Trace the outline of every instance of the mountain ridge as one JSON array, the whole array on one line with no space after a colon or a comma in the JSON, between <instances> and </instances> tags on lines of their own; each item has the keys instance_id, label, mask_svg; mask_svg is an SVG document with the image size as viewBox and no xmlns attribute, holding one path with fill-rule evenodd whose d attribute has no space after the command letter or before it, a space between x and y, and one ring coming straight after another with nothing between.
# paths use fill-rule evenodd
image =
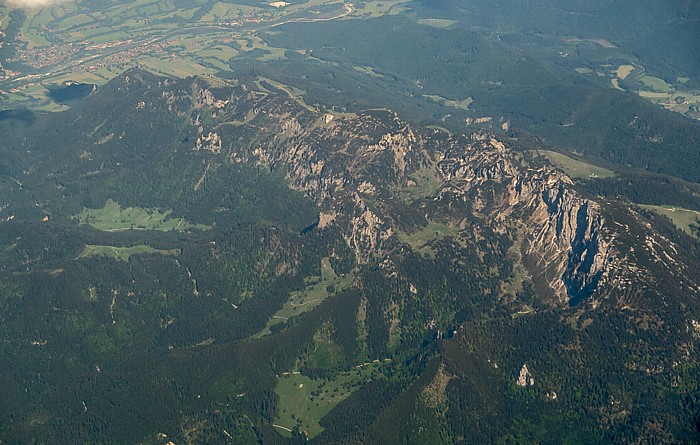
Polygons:
<instances>
[{"instance_id":1,"label":"mountain ridge","mask_svg":"<svg viewBox=\"0 0 700 445\"><path fill-rule=\"evenodd\" d=\"M552 429L591 442L624 437L626 442L656 437L689 442L699 434L695 426L700 278L697 241L667 226L662 219L617 199L583 196L569 177L520 151L490 132L451 136L444 131L411 126L390 110L330 114L316 111L290 97L242 79L230 85L213 85L203 79L168 80L137 69L127 72L66 113L35 117L38 126L56 137L53 145L38 143L44 134L5 120L0 125L15 137L0 142L8 164L0 183L7 200L0 212L4 286L5 313L18 319L2 334L11 340L11 357L20 357L6 390L19 407L17 414L0 409L7 438L38 435L37 413L65 422L50 431L57 437L108 438L117 405L134 407L120 418L136 422L130 439L161 444L159 430L176 439L223 440L221 428L243 441L286 441L276 430L288 402L278 385L290 374L331 385L373 362L377 368L317 420L300 411L297 425L284 424L298 439L313 421L322 426L311 441L365 443L378 440L418 442L549 441L537 427L546 420ZM112 233L81 224L74 217L85 209L100 209L108 199L146 214L154 209L212 229L163 232L149 228ZM135 246L182 250L175 256L145 253L127 258L79 257L84 245ZM58 413L61 389L46 392L31 381L39 378L52 388L69 388L70 415ZM259 338L255 336L288 302L294 312ZM352 279L347 287L331 285L322 268ZM534 383L517 385L522 368ZM401 419L415 422L409 431L400 431ZM155 419L147 415L157 406L166 409ZM143 390L134 395L125 389L134 385ZM49 354L61 364L48 368ZM80 137L59 143L73 131Z\"/></svg>"}]
</instances>

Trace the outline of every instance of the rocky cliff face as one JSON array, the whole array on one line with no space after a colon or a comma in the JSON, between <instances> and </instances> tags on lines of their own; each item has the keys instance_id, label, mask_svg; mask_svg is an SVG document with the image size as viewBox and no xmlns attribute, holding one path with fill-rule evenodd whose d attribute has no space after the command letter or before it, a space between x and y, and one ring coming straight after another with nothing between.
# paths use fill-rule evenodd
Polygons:
<instances>
[{"instance_id":1,"label":"rocky cliff face","mask_svg":"<svg viewBox=\"0 0 700 445\"><path fill-rule=\"evenodd\" d=\"M561 302L576 303L591 295L608 270L607 265L615 258L610 249L610 236L606 232L598 203L580 197L573 189L571 179L550 168L531 168L501 142L489 135L476 135L465 149L456 148L447 154L438 164L439 175L447 185L440 192L465 196L473 189L488 188L490 183L496 182L508 184L502 192L494 201L490 209L486 210L494 227L503 232L507 226L516 226L519 230L522 243L520 254L531 272L539 278L540 289L552 294Z\"/></svg>"},{"instance_id":2,"label":"rocky cliff face","mask_svg":"<svg viewBox=\"0 0 700 445\"><path fill-rule=\"evenodd\" d=\"M311 197L321 209L318 228L338 227L360 263L402 251L407 247L399 233L409 233L434 222L454 227L456 234L468 224L477 232L485 228L510 237L516 247L515 260L525 266L538 292L555 304L577 304L595 294L602 286L619 285L634 267L616 246L617 227L610 225L600 207L604 204L579 196L568 177L550 167L532 166L524 156L493 135L451 136L437 130L415 129L387 110L358 115L329 115L315 112L289 98L261 92L250 86L241 85L234 89L210 89L197 85L162 95L169 104L188 102L197 149L213 163L247 163L272 171L283 171L291 186Z\"/></svg>"}]
</instances>

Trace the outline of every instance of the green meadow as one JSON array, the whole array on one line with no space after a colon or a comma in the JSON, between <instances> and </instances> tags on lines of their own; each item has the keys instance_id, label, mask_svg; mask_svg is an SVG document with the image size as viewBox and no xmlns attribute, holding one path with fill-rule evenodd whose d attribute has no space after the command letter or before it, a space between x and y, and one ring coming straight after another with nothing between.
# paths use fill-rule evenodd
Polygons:
<instances>
[{"instance_id":1,"label":"green meadow","mask_svg":"<svg viewBox=\"0 0 700 445\"><path fill-rule=\"evenodd\" d=\"M610 170L591 164L578 160L557 152L545 150L536 150L535 155L544 156L548 161L557 167L561 168L567 175L574 179L589 178L605 178L614 176L614 172Z\"/></svg>"},{"instance_id":2,"label":"green meadow","mask_svg":"<svg viewBox=\"0 0 700 445\"><path fill-rule=\"evenodd\" d=\"M164 212L158 209L147 209L135 207L122 208L117 202L109 199L102 209L85 209L75 217L81 224L88 224L101 231L113 232L131 230L185 231L190 229L207 230L211 227L200 224L193 225L181 218L172 218L170 209Z\"/></svg>"},{"instance_id":3,"label":"green meadow","mask_svg":"<svg viewBox=\"0 0 700 445\"><path fill-rule=\"evenodd\" d=\"M307 433L309 438L316 436L324 430L318 422L339 403L344 400L373 377L380 377L382 362L376 361L358 365L350 371L340 373L331 379L321 379L313 380L297 372L288 372L278 377L275 392L279 398L279 409L277 417L273 420L273 424L280 434L290 437L292 429L296 426Z\"/></svg>"},{"instance_id":4,"label":"green meadow","mask_svg":"<svg viewBox=\"0 0 700 445\"><path fill-rule=\"evenodd\" d=\"M700 212L694 210L671 206L649 205L640 205L640 207L659 213L671 219L675 226L681 230L692 236L698 237L698 232L691 231L691 224L700 225Z\"/></svg>"},{"instance_id":5,"label":"green meadow","mask_svg":"<svg viewBox=\"0 0 700 445\"><path fill-rule=\"evenodd\" d=\"M253 337L261 337L271 333L270 328L275 325L281 323L286 322L288 319L313 309L323 302L326 298L332 294L349 288L355 276L351 273L339 276L335 272L330 263L330 259L327 257L322 259L321 264L321 277L313 276L305 278L306 287L300 291L292 292L289 299L284 305L268 322L264 329Z\"/></svg>"},{"instance_id":6,"label":"green meadow","mask_svg":"<svg viewBox=\"0 0 700 445\"><path fill-rule=\"evenodd\" d=\"M164 250L156 249L146 245L140 245L129 247L121 247L101 245L86 245L85 249L80 253L76 259L90 258L96 256L104 256L113 258L122 261L128 261L132 255L149 254L157 254L169 256L176 256L180 254L180 250L178 249Z\"/></svg>"}]
</instances>

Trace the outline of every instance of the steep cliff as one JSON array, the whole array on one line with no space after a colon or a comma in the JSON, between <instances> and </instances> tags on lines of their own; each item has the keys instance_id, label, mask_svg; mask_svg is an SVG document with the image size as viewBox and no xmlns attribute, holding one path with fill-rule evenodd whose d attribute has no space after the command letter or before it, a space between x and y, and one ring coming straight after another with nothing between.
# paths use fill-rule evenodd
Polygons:
<instances>
[{"instance_id":1,"label":"steep cliff","mask_svg":"<svg viewBox=\"0 0 700 445\"><path fill-rule=\"evenodd\" d=\"M619 252L615 243L617 227L611 226L601 210L603 204L577 194L570 178L551 167L531 165L525 157L492 134L476 133L469 137L448 135L437 130L413 128L390 111L332 115L312 111L289 98L277 96L243 84L233 89L204 88L197 84L164 95L169 103L190 101L190 120L197 135L194 150L208 152L209 162L250 164L271 171L283 171L291 186L312 198L320 208L318 228L338 227L360 263L389 256L407 247L400 233L411 233L434 222L453 227L457 236L467 221L478 231L484 228L509 236L518 248L514 260L523 263L540 294L554 304L575 305L595 294L603 286L619 284L626 270L633 268ZM202 115L208 116L208 124L203 122Z\"/></svg>"}]
</instances>

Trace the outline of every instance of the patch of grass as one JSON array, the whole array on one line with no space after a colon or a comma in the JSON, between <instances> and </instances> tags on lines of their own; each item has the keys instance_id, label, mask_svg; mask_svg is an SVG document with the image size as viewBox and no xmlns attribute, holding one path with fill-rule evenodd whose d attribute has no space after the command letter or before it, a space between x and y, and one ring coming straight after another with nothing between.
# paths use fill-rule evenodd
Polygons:
<instances>
[{"instance_id":1,"label":"patch of grass","mask_svg":"<svg viewBox=\"0 0 700 445\"><path fill-rule=\"evenodd\" d=\"M665 80L655 77L646 75L642 75L639 79L642 83L654 91L667 93L671 91L672 85L668 84Z\"/></svg>"},{"instance_id":2,"label":"patch of grass","mask_svg":"<svg viewBox=\"0 0 700 445\"><path fill-rule=\"evenodd\" d=\"M419 19L418 22L422 25L434 27L439 28L448 28L455 24L460 22L454 20L444 19L428 18L426 19Z\"/></svg>"},{"instance_id":3,"label":"patch of grass","mask_svg":"<svg viewBox=\"0 0 700 445\"><path fill-rule=\"evenodd\" d=\"M577 160L557 152L545 150L538 150L534 153L539 156L543 156L554 165L562 169L566 174L572 178L605 178L614 176L614 172L610 170Z\"/></svg>"},{"instance_id":4,"label":"patch of grass","mask_svg":"<svg viewBox=\"0 0 700 445\"><path fill-rule=\"evenodd\" d=\"M336 375L334 379L326 380L322 379L313 380L296 372L285 373L279 377L275 390L279 398L279 412L273 423L278 431L283 435L290 437L290 431L296 425L302 430L307 432L309 438L316 436L324 430L318 422L339 403L372 378L372 374L379 371L383 363L378 360L356 366L353 370Z\"/></svg>"},{"instance_id":5,"label":"patch of grass","mask_svg":"<svg viewBox=\"0 0 700 445\"><path fill-rule=\"evenodd\" d=\"M668 93L655 92L649 91L638 91L640 92L638 94L642 97L649 99L655 99L666 100L668 97Z\"/></svg>"},{"instance_id":6,"label":"patch of grass","mask_svg":"<svg viewBox=\"0 0 700 445\"><path fill-rule=\"evenodd\" d=\"M601 38L597 38L599 39L594 39L591 41L605 48L615 48L615 45L608 41L608 40Z\"/></svg>"},{"instance_id":7,"label":"patch of grass","mask_svg":"<svg viewBox=\"0 0 700 445\"><path fill-rule=\"evenodd\" d=\"M239 52L233 48L229 46L221 45L216 45L205 50L199 51L196 55L204 60L208 60L212 58L219 60L226 63L232 58L236 56Z\"/></svg>"},{"instance_id":8,"label":"patch of grass","mask_svg":"<svg viewBox=\"0 0 700 445\"><path fill-rule=\"evenodd\" d=\"M411 182L404 188L400 190L409 194L414 199L429 197L435 195L440 188L441 184L435 176L434 171L432 167L426 167L415 172L410 175ZM449 135L450 131L433 125L432 128L447 132Z\"/></svg>"},{"instance_id":9,"label":"patch of grass","mask_svg":"<svg viewBox=\"0 0 700 445\"><path fill-rule=\"evenodd\" d=\"M510 278L502 283L502 291L504 295L515 295L523 290L523 281L531 278L523 262L521 253L522 239L517 239L509 250L509 255L513 265L512 274Z\"/></svg>"},{"instance_id":10,"label":"patch of grass","mask_svg":"<svg viewBox=\"0 0 700 445\"><path fill-rule=\"evenodd\" d=\"M315 108L307 104L304 100L304 91L294 87L287 85L281 83L265 77L259 76L255 82L256 84L261 90L271 92L270 89L265 87L264 84L266 83L279 90L287 94L287 95L301 106L312 112L318 112Z\"/></svg>"},{"instance_id":11,"label":"patch of grass","mask_svg":"<svg viewBox=\"0 0 700 445\"><path fill-rule=\"evenodd\" d=\"M85 209L75 217L81 224L88 224L99 230L111 232L134 230L184 231L190 229L209 230L210 226L201 224L193 225L181 218L170 218L171 211L162 212L158 209L147 209L130 207L123 210L117 202L109 199L102 209Z\"/></svg>"},{"instance_id":12,"label":"patch of grass","mask_svg":"<svg viewBox=\"0 0 700 445\"><path fill-rule=\"evenodd\" d=\"M694 237L699 238L698 233L691 229L691 224L700 225L700 212L693 210L678 207L653 205L640 205L640 207L659 213L671 219L675 226L681 230Z\"/></svg>"},{"instance_id":13,"label":"patch of grass","mask_svg":"<svg viewBox=\"0 0 700 445\"><path fill-rule=\"evenodd\" d=\"M100 245L86 245L85 249L76 258L76 260L96 256L105 256L117 259L123 261L128 261L131 255L148 254L156 254L172 256L176 256L180 254L180 250L178 249L164 250L156 249L146 245L140 245L129 247L120 247Z\"/></svg>"},{"instance_id":14,"label":"patch of grass","mask_svg":"<svg viewBox=\"0 0 700 445\"><path fill-rule=\"evenodd\" d=\"M184 59L172 60L165 60L152 57L146 57L138 60L142 66L142 67L159 75L171 76L181 78L185 78L189 76L205 76L212 73L211 70L193 61Z\"/></svg>"},{"instance_id":15,"label":"patch of grass","mask_svg":"<svg viewBox=\"0 0 700 445\"><path fill-rule=\"evenodd\" d=\"M622 80L626 79L632 72L636 68L632 65L620 65L617 69L615 73L618 78Z\"/></svg>"},{"instance_id":16,"label":"patch of grass","mask_svg":"<svg viewBox=\"0 0 700 445\"><path fill-rule=\"evenodd\" d=\"M577 68L574 68L576 69L574 70L580 74L592 74L593 72L593 70L589 68L581 67Z\"/></svg>"},{"instance_id":17,"label":"patch of grass","mask_svg":"<svg viewBox=\"0 0 700 445\"><path fill-rule=\"evenodd\" d=\"M380 78L384 77L384 76L374 71L375 70L371 67L361 66L353 66L354 70L367 75L372 76L370 77Z\"/></svg>"},{"instance_id":18,"label":"patch of grass","mask_svg":"<svg viewBox=\"0 0 700 445\"><path fill-rule=\"evenodd\" d=\"M107 83L111 79L121 74L124 71L115 69L100 68L98 70L81 72L79 71L62 74L50 77L45 80L44 84L60 84L67 81L90 84L103 85Z\"/></svg>"},{"instance_id":19,"label":"patch of grass","mask_svg":"<svg viewBox=\"0 0 700 445\"><path fill-rule=\"evenodd\" d=\"M66 30L73 27L79 27L79 26L94 22L94 19L86 14L79 14L73 15L68 17L59 23L58 26L61 29Z\"/></svg>"},{"instance_id":20,"label":"patch of grass","mask_svg":"<svg viewBox=\"0 0 700 445\"><path fill-rule=\"evenodd\" d=\"M9 24L10 21L8 12L4 10L0 10L0 30L5 30Z\"/></svg>"},{"instance_id":21,"label":"patch of grass","mask_svg":"<svg viewBox=\"0 0 700 445\"><path fill-rule=\"evenodd\" d=\"M243 5L232 4L220 2L213 5L209 12L202 17L201 21L206 22L211 21L235 19L249 13L253 12L257 9L255 8Z\"/></svg>"},{"instance_id":22,"label":"patch of grass","mask_svg":"<svg viewBox=\"0 0 700 445\"><path fill-rule=\"evenodd\" d=\"M384 0L382 1L376 1L364 2L364 8L355 10L352 16L360 16L363 18L374 18L386 15L395 15L409 9L405 0Z\"/></svg>"},{"instance_id":23,"label":"patch of grass","mask_svg":"<svg viewBox=\"0 0 700 445\"><path fill-rule=\"evenodd\" d=\"M400 230L397 230L397 234L402 242L410 245L414 251L426 253L432 257L436 253L429 244L431 241L450 236L456 237L459 231L458 228L449 226L438 222L430 221L427 227L409 234Z\"/></svg>"},{"instance_id":24,"label":"patch of grass","mask_svg":"<svg viewBox=\"0 0 700 445\"><path fill-rule=\"evenodd\" d=\"M27 42L27 49L33 49L42 47L46 47L51 45L49 41L44 37L42 35L38 34L31 33L23 36L20 39Z\"/></svg>"},{"instance_id":25,"label":"patch of grass","mask_svg":"<svg viewBox=\"0 0 700 445\"><path fill-rule=\"evenodd\" d=\"M451 136L454 134L449 130L441 126L437 125L427 125L426 128L438 130L447 134Z\"/></svg>"},{"instance_id":26,"label":"patch of grass","mask_svg":"<svg viewBox=\"0 0 700 445\"><path fill-rule=\"evenodd\" d=\"M473 98L469 97L463 100L450 100L438 95L423 95L423 96L436 102L440 103L445 106L464 110L468 110L470 105L473 103Z\"/></svg>"},{"instance_id":27,"label":"patch of grass","mask_svg":"<svg viewBox=\"0 0 700 445\"><path fill-rule=\"evenodd\" d=\"M264 329L258 333L253 337L257 338L271 334L270 328L275 325L284 322L293 317L312 310L323 302L332 293L341 291L349 288L354 278L354 274L350 273L340 276L336 274L331 265L328 257L321 259L321 277L313 276L305 278L306 287L300 291L291 292L289 300L284 305L268 322Z\"/></svg>"}]
</instances>

